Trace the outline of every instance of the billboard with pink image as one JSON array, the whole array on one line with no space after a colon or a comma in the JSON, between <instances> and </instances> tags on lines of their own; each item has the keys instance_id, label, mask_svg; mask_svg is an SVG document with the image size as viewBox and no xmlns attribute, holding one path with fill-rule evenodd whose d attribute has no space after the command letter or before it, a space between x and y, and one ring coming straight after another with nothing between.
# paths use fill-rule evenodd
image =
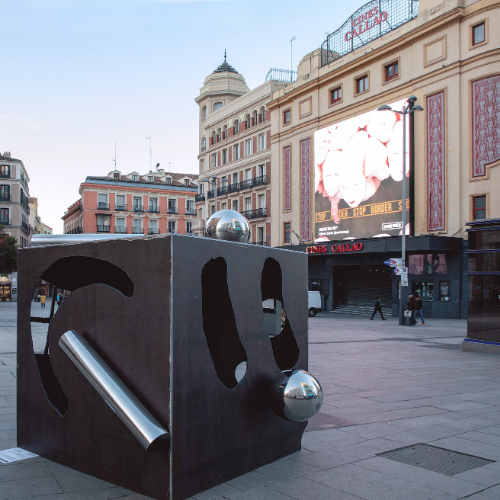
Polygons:
<instances>
[{"instance_id":1,"label":"billboard with pink image","mask_svg":"<svg viewBox=\"0 0 500 500\"><path fill-rule=\"evenodd\" d=\"M407 182L406 220L409 221L410 202L409 119L406 125L406 174L403 173L403 133L402 116L392 111L380 111L374 110L314 132L315 191L315 242L397 236L402 234L402 181ZM390 104L392 109L401 111L406 101L403 100ZM410 227L407 223L406 234L410 234Z\"/></svg>"}]
</instances>

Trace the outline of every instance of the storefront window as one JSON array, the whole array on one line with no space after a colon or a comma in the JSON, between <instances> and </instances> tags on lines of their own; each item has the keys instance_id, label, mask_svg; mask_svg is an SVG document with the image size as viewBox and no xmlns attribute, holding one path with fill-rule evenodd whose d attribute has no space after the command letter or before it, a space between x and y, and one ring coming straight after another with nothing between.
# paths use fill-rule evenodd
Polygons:
<instances>
[{"instance_id":1,"label":"storefront window","mask_svg":"<svg viewBox=\"0 0 500 500\"><path fill-rule=\"evenodd\" d=\"M482 231L469 231L469 250L482 250L480 249L489 250L500 249L500 230L493 230L490 229Z\"/></svg>"},{"instance_id":2,"label":"storefront window","mask_svg":"<svg viewBox=\"0 0 500 500\"><path fill-rule=\"evenodd\" d=\"M413 281L412 288L412 292L414 295L417 294L419 295L422 301L426 301L433 302L433 281Z\"/></svg>"},{"instance_id":3,"label":"storefront window","mask_svg":"<svg viewBox=\"0 0 500 500\"><path fill-rule=\"evenodd\" d=\"M449 281L440 281L439 290L439 300L442 301L449 301L450 299L450 290Z\"/></svg>"}]
</instances>

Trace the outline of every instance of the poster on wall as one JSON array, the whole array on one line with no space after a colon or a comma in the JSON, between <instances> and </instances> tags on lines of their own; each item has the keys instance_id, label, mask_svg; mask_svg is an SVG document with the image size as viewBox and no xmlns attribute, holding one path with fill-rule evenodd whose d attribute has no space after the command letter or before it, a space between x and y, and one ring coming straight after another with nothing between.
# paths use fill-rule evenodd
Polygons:
<instances>
[{"instance_id":1,"label":"poster on wall","mask_svg":"<svg viewBox=\"0 0 500 500\"><path fill-rule=\"evenodd\" d=\"M410 234L410 187L409 118L406 125L406 173L403 175L403 133L402 116L392 111L380 111L374 110L314 132L315 193L315 242L398 236L402 234L402 212L403 208L402 191L403 177L407 188L406 211L406 234ZM406 100L402 100L388 105L393 109L402 110Z\"/></svg>"}]
</instances>

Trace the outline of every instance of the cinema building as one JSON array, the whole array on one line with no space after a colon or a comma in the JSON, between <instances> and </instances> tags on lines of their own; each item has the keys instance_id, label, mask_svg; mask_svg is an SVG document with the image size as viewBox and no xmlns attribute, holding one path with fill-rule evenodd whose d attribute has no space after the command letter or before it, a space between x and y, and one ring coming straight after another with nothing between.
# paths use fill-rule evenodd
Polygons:
<instances>
[{"instance_id":1,"label":"cinema building","mask_svg":"<svg viewBox=\"0 0 500 500\"><path fill-rule=\"evenodd\" d=\"M367 3L327 37L319 49L305 56L299 64L296 82L275 92L267 106L271 113L271 142L272 170L271 201L273 246L291 246L309 253L309 289L321 291L324 310L340 312L355 308L364 312L380 294L383 306L397 315L401 281L384 262L401 256L401 233L406 230L408 286L401 288L404 302L410 292L418 292L424 302L424 315L430 317L467 318L468 280L466 264L468 247L466 224L477 220L500 218L500 30L500 2L484 0L419 0L378 0ZM419 105L424 111L409 113L404 121L402 111ZM403 206L408 224L403 229ZM406 186L406 202L402 194L403 181ZM385 104L392 110L376 111Z\"/></svg>"}]
</instances>

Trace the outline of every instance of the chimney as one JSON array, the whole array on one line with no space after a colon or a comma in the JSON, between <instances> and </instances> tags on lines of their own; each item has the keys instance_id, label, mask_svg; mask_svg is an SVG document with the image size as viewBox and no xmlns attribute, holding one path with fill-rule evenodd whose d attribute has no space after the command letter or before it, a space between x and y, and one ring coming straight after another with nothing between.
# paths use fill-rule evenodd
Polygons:
<instances>
[{"instance_id":1,"label":"chimney","mask_svg":"<svg viewBox=\"0 0 500 500\"><path fill-rule=\"evenodd\" d=\"M4 152L3 155L5 158L11 158L11 153L9 152Z\"/></svg>"}]
</instances>

